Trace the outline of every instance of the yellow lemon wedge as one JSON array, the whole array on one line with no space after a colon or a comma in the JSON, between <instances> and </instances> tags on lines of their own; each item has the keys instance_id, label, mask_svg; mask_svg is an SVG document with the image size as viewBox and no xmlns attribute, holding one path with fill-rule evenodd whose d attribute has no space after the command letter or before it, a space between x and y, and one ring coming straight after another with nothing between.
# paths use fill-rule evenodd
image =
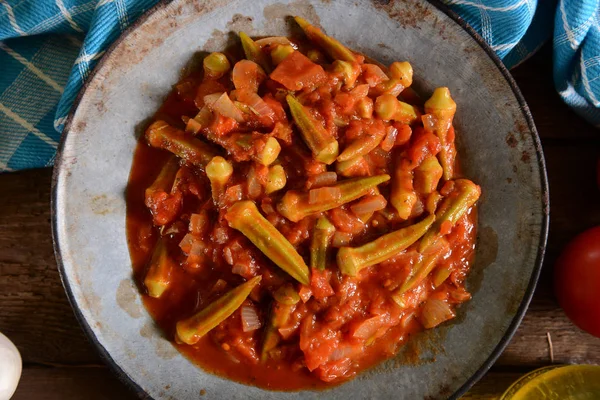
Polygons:
<instances>
[{"instance_id":1,"label":"yellow lemon wedge","mask_svg":"<svg viewBox=\"0 0 600 400\"><path fill-rule=\"evenodd\" d=\"M503 395L499 400L591 400L600 399L600 366L584 365L571 365L567 366L552 366L539 369L531 372L520 379L512 385Z\"/></svg>"}]
</instances>

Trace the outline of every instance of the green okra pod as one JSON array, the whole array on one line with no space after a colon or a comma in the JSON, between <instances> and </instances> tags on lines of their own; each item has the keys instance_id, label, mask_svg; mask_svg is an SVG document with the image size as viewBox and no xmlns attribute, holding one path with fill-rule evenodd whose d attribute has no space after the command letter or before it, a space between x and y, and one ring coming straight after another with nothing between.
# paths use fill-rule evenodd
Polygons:
<instances>
[{"instance_id":1,"label":"green okra pod","mask_svg":"<svg viewBox=\"0 0 600 400\"><path fill-rule=\"evenodd\" d=\"M166 246L163 240L159 239L156 245L144 280L144 284L148 291L148 295L155 298L159 298L168 288L171 282L171 273L175 264L173 260L169 257Z\"/></svg>"},{"instance_id":2,"label":"green okra pod","mask_svg":"<svg viewBox=\"0 0 600 400\"><path fill-rule=\"evenodd\" d=\"M411 226L397 230L382 236L377 239L362 246L354 248L348 247L343 247L339 249L337 256L337 263L341 272L346 275L355 276L364 268L380 263L398 254L414 243L425 234L435 220L435 216L431 215L420 222Z\"/></svg>"},{"instance_id":3,"label":"green okra pod","mask_svg":"<svg viewBox=\"0 0 600 400\"><path fill-rule=\"evenodd\" d=\"M173 127L164 121L159 120L151 124L145 133L148 143L153 147L164 149L193 164L204 168L209 161L219 153L210 145L198 139L187 134L183 131Z\"/></svg>"},{"instance_id":4,"label":"green okra pod","mask_svg":"<svg viewBox=\"0 0 600 400\"><path fill-rule=\"evenodd\" d=\"M145 193L146 197L154 193L159 192L164 192L169 193L173 185L176 176L179 169L179 162L175 156L171 156L165 164L152 184L146 189Z\"/></svg>"},{"instance_id":5,"label":"green okra pod","mask_svg":"<svg viewBox=\"0 0 600 400\"><path fill-rule=\"evenodd\" d=\"M384 120L392 120L407 124L410 124L417 120L419 114L415 107L399 100L392 94L388 93L381 95L376 98L374 108L375 114L380 118Z\"/></svg>"},{"instance_id":6,"label":"green okra pod","mask_svg":"<svg viewBox=\"0 0 600 400\"><path fill-rule=\"evenodd\" d=\"M292 190L287 191L280 201L277 207L279 212L285 217L293 222L297 222L307 216L335 208L361 197L380 184L389 180L390 178L388 174L383 174L370 177L358 178L343 180L330 187L340 189L341 197L323 202L310 204L309 199L309 193Z\"/></svg>"},{"instance_id":7,"label":"green okra pod","mask_svg":"<svg viewBox=\"0 0 600 400\"><path fill-rule=\"evenodd\" d=\"M322 216L317 221L314 228L310 249L310 266L319 270L324 270L326 267L327 257L327 253L330 246L331 240L336 230L334 225L324 216Z\"/></svg>"},{"instance_id":8,"label":"green okra pod","mask_svg":"<svg viewBox=\"0 0 600 400\"><path fill-rule=\"evenodd\" d=\"M436 251L423 257L413 268L413 272L409 278L392 294L392 299L401 307L403 307L403 296L404 294L418 285L427 277L436 266L438 261L447 249L447 245L443 247L440 247L439 251Z\"/></svg>"},{"instance_id":9,"label":"green okra pod","mask_svg":"<svg viewBox=\"0 0 600 400\"><path fill-rule=\"evenodd\" d=\"M440 162L443 168L443 176L444 180L449 180L453 178L456 151L453 139L448 137L448 133L451 127L453 118L456 111L456 104L452 98L447 87L435 88L433 95L425 102L424 108L426 113L431 115L435 118L434 129L435 133L440 140L441 148L439 155Z\"/></svg>"},{"instance_id":10,"label":"green okra pod","mask_svg":"<svg viewBox=\"0 0 600 400\"><path fill-rule=\"evenodd\" d=\"M205 172L211 183L211 189L214 205L220 205L222 196L225 191L225 187L233 173L233 168L232 164L221 156L216 156L206 165Z\"/></svg>"},{"instance_id":11,"label":"green okra pod","mask_svg":"<svg viewBox=\"0 0 600 400\"><path fill-rule=\"evenodd\" d=\"M270 73L272 69L269 61L265 53L263 53L259 45L250 38L246 33L240 32L239 34L244 52L247 59L254 62L260 66L268 73Z\"/></svg>"},{"instance_id":12,"label":"green okra pod","mask_svg":"<svg viewBox=\"0 0 600 400\"><path fill-rule=\"evenodd\" d=\"M245 236L264 254L272 261L296 280L305 285L309 285L309 270L303 259L298 253L294 247L258 210L254 202L246 200L235 203L228 211L225 217L231 227L241 232Z\"/></svg>"},{"instance_id":13,"label":"green okra pod","mask_svg":"<svg viewBox=\"0 0 600 400\"><path fill-rule=\"evenodd\" d=\"M455 181L455 188L456 194L452 194L444 200L439 208L436 221L422 239L419 246L419 252L423 253L426 249L443 236L441 230L443 223L450 223L453 227L461 217L467 213L470 208L474 205L481 195L481 191L480 187L471 181L466 179L459 179Z\"/></svg>"},{"instance_id":14,"label":"green okra pod","mask_svg":"<svg viewBox=\"0 0 600 400\"><path fill-rule=\"evenodd\" d=\"M340 60L350 62L355 62L356 58L353 52L347 48L335 39L326 35L318 28L312 25L308 21L298 16L293 17L309 39L323 49L329 56L335 60Z\"/></svg>"},{"instance_id":15,"label":"green okra pod","mask_svg":"<svg viewBox=\"0 0 600 400\"><path fill-rule=\"evenodd\" d=\"M284 326L289 320L297 302L291 304L281 303L275 296L275 301L272 302L267 325L264 330L261 353L261 362L265 362L269 357L270 352L277 347L281 339L281 335L279 334L278 329ZM299 296L296 294L299 302Z\"/></svg>"},{"instance_id":16,"label":"green okra pod","mask_svg":"<svg viewBox=\"0 0 600 400\"><path fill-rule=\"evenodd\" d=\"M391 183L390 202L397 211L399 217L405 220L409 218L412 212L412 210L418 199L413 186L413 171L406 169L401 164L397 164L393 172L393 178Z\"/></svg>"},{"instance_id":17,"label":"green okra pod","mask_svg":"<svg viewBox=\"0 0 600 400\"><path fill-rule=\"evenodd\" d=\"M382 130L373 135L364 135L351 142L336 159L340 162L348 161L367 154L376 148L381 142L385 136L385 131Z\"/></svg>"},{"instance_id":18,"label":"green okra pod","mask_svg":"<svg viewBox=\"0 0 600 400\"><path fill-rule=\"evenodd\" d=\"M261 280L262 276L257 276L231 290L215 301L194 315L186 319L177 322L176 327L176 341L191 345L198 342L203 336L230 316L238 309Z\"/></svg>"},{"instance_id":19,"label":"green okra pod","mask_svg":"<svg viewBox=\"0 0 600 400\"><path fill-rule=\"evenodd\" d=\"M417 192L424 194L429 194L435 191L443 174L443 169L438 160L434 155L426 158L414 171L414 187Z\"/></svg>"},{"instance_id":20,"label":"green okra pod","mask_svg":"<svg viewBox=\"0 0 600 400\"><path fill-rule=\"evenodd\" d=\"M223 53L217 52L213 52L206 57L203 61L203 65L205 76L209 77L213 79L217 79L221 77L230 70L231 66L227 58Z\"/></svg>"},{"instance_id":21,"label":"green okra pod","mask_svg":"<svg viewBox=\"0 0 600 400\"><path fill-rule=\"evenodd\" d=\"M337 141L330 132L328 132L292 94L287 94L286 100L290 108L291 113L295 123L300 131L305 142L312 152L316 160L329 164L333 163L338 155L339 149L339 145Z\"/></svg>"}]
</instances>

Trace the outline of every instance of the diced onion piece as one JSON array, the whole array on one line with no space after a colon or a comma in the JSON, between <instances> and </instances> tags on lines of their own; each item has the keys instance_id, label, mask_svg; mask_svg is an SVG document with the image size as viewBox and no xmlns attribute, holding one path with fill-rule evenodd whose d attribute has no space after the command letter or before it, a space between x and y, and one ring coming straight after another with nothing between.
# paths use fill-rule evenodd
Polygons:
<instances>
[{"instance_id":1,"label":"diced onion piece","mask_svg":"<svg viewBox=\"0 0 600 400\"><path fill-rule=\"evenodd\" d=\"M231 203L242 200L243 194L243 189L242 185L238 184L239 185L235 185L231 186L226 190L225 195L226 200Z\"/></svg>"},{"instance_id":2,"label":"diced onion piece","mask_svg":"<svg viewBox=\"0 0 600 400\"><path fill-rule=\"evenodd\" d=\"M314 176L310 177L307 182L307 189L316 188L321 188L321 187L334 185L337 181L337 174L332 171L327 171L329 172L324 172Z\"/></svg>"},{"instance_id":3,"label":"diced onion piece","mask_svg":"<svg viewBox=\"0 0 600 400\"><path fill-rule=\"evenodd\" d=\"M361 84L363 85L358 85L353 89L351 91L352 96L356 98L357 99L363 98L367 96L369 92L369 85L367 84Z\"/></svg>"},{"instance_id":4,"label":"diced onion piece","mask_svg":"<svg viewBox=\"0 0 600 400\"><path fill-rule=\"evenodd\" d=\"M429 298L424 304L422 308L421 319L420 317L421 322L426 329L429 329L437 326L442 323L455 317L455 314L449 304L442 300L434 298Z\"/></svg>"},{"instance_id":5,"label":"diced onion piece","mask_svg":"<svg viewBox=\"0 0 600 400\"><path fill-rule=\"evenodd\" d=\"M309 195L308 204L315 204L338 200L341 198L341 192L340 188L336 187L321 187L323 188L312 189L309 191Z\"/></svg>"},{"instance_id":6,"label":"diced onion piece","mask_svg":"<svg viewBox=\"0 0 600 400\"><path fill-rule=\"evenodd\" d=\"M191 133L195 135L196 134L202 129L202 125L195 120L196 119L190 118L188 116L187 120L183 120L186 124L186 126L185 131Z\"/></svg>"},{"instance_id":7,"label":"diced onion piece","mask_svg":"<svg viewBox=\"0 0 600 400\"><path fill-rule=\"evenodd\" d=\"M242 328L244 332L248 332L258 330L261 326L261 322L257 313L256 309L253 305L249 303L244 303L241 308L241 314Z\"/></svg>"},{"instance_id":8,"label":"diced onion piece","mask_svg":"<svg viewBox=\"0 0 600 400\"><path fill-rule=\"evenodd\" d=\"M190 216L189 229L192 234L200 235L204 233L209 222L208 217L206 213L199 214L191 214Z\"/></svg>"},{"instance_id":9,"label":"diced onion piece","mask_svg":"<svg viewBox=\"0 0 600 400\"><path fill-rule=\"evenodd\" d=\"M432 132L434 131L435 127L436 120L434 116L430 114L423 114L421 118L425 130Z\"/></svg>"},{"instance_id":10,"label":"diced onion piece","mask_svg":"<svg viewBox=\"0 0 600 400\"><path fill-rule=\"evenodd\" d=\"M272 37L268 37L260 39L255 41L255 43L261 47L265 46L284 45L290 45L294 46L289 40L288 38L281 36L274 36Z\"/></svg>"},{"instance_id":11,"label":"diced onion piece","mask_svg":"<svg viewBox=\"0 0 600 400\"><path fill-rule=\"evenodd\" d=\"M353 213L358 216L375 212L384 209L387 205L387 201L384 196L380 195L374 195L370 196L366 196L358 202L350 206Z\"/></svg>"},{"instance_id":12,"label":"diced onion piece","mask_svg":"<svg viewBox=\"0 0 600 400\"><path fill-rule=\"evenodd\" d=\"M255 169L251 168L248 174L247 181L247 192L249 197L253 199L258 198L262 191L262 187Z\"/></svg>"},{"instance_id":13,"label":"diced onion piece","mask_svg":"<svg viewBox=\"0 0 600 400\"><path fill-rule=\"evenodd\" d=\"M275 117L275 113L263 99L256 93L248 91L243 91L245 92L240 93L239 100L243 103L249 106L251 110L259 116L269 118L271 123L273 123Z\"/></svg>"},{"instance_id":14,"label":"diced onion piece","mask_svg":"<svg viewBox=\"0 0 600 400\"><path fill-rule=\"evenodd\" d=\"M234 65L231 76L233 84L237 90L245 89L257 92L260 85L267 77L267 76L263 69L259 65L252 61L248 60L240 60Z\"/></svg>"},{"instance_id":15,"label":"diced onion piece","mask_svg":"<svg viewBox=\"0 0 600 400\"><path fill-rule=\"evenodd\" d=\"M192 243L192 246L189 253L190 255L199 256L204 255L207 248L206 244L202 241L197 239Z\"/></svg>"},{"instance_id":16,"label":"diced onion piece","mask_svg":"<svg viewBox=\"0 0 600 400\"><path fill-rule=\"evenodd\" d=\"M189 254L192 248L193 244L197 239L193 234L187 233L183 238L179 244L179 246L184 253Z\"/></svg>"},{"instance_id":17,"label":"diced onion piece","mask_svg":"<svg viewBox=\"0 0 600 400\"><path fill-rule=\"evenodd\" d=\"M362 69L363 73L363 77L369 86L372 87L376 86L379 83L383 81L389 80L389 78L386 74L378 65L372 64L363 64Z\"/></svg>"},{"instance_id":18,"label":"diced onion piece","mask_svg":"<svg viewBox=\"0 0 600 400\"><path fill-rule=\"evenodd\" d=\"M380 147L385 151L391 151L391 150L394 146L396 142L396 139L398 135L398 129L393 126L389 126L386 130L386 135L384 139L380 144Z\"/></svg>"},{"instance_id":19,"label":"diced onion piece","mask_svg":"<svg viewBox=\"0 0 600 400\"><path fill-rule=\"evenodd\" d=\"M234 104L226 93L222 93L218 99L210 106L215 111L223 116L231 118L238 122L244 122L244 116L241 110ZM206 103L209 104L206 99L208 97L213 95L209 95L204 98Z\"/></svg>"},{"instance_id":20,"label":"diced onion piece","mask_svg":"<svg viewBox=\"0 0 600 400\"><path fill-rule=\"evenodd\" d=\"M374 336L380 328L381 328L386 324L387 320L387 316L384 314L369 318L361 322L354 332L353 337L362 339L367 340Z\"/></svg>"},{"instance_id":21,"label":"diced onion piece","mask_svg":"<svg viewBox=\"0 0 600 400\"><path fill-rule=\"evenodd\" d=\"M205 106L210 107L212 108L215 102L225 93L221 92L217 93L214 93L204 96L203 100L205 105Z\"/></svg>"}]
</instances>

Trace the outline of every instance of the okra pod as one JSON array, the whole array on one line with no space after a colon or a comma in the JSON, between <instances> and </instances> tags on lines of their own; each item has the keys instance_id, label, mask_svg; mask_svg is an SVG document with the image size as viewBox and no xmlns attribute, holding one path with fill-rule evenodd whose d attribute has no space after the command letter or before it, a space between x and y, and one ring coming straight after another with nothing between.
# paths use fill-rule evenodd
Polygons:
<instances>
[{"instance_id":1,"label":"okra pod","mask_svg":"<svg viewBox=\"0 0 600 400\"><path fill-rule=\"evenodd\" d=\"M268 75L272 69L270 64L267 58L265 53L263 53L259 45L255 42L244 32L240 32L239 34L244 52L247 59L254 62L263 68Z\"/></svg>"},{"instance_id":2,"label":"okra pod","mask_svg":"<svg viewBox=\"0 0 600 400\"><path fill-rule=\"evenodd\" d=\"M272 61L274 65L278 65L280 63L289 55L295 51L295 50L291 45L287 44L288 45L277 45L273 50L272 49L270 54Z\"/></svg>"},{"instance_id":3,"label":"okra pod","mask_svg":"<svg viewBox=\"0 0 600 400\"><path fill-rule=\"evenodd\" d=\"M273 137L266 138L266 140L263 148L254 157L256 161L265 166L268 166L274 162L277 158L281 150L281 147L277 139Z\"/></svg>"},{"instance_id":4,"label":"okra pod","mask_svg":"<svg viewBox=\"0 0 600 400\"><path fill-rule=\"evenodd\" d=\"M392 232L382 236L377 239L362 246L354 248L348 247L343 247L339 249L337 256L337 263L341 272L346 275L355 276L364 268L380 263L398 254L414 243L425 234L435 220L435 216L430 215L419 223Z\"/></svg>"},{"instance_id":5,"label":"okra pod","mask_svg":"<svg viewBox=\"0 0 600 400\"><path fill-rule=\"evenodd\" d=\"M400 101L392 94L387 93L376 97L374 109L378 117L384 120L392 120L407 124L410 124L418 119L418 111L410 104Z\"/></svg>"},{"instance_id":6,"label":"okra pod","mask_svg":"<svg viewBox=\"0 0 600 400\"><path fill-rule=\"evenodd\" d=\"M398 79L402 83L405 88L412 86L413 76L413 69L410 63L405 61L406 62L395 62L391 64L389 68L389 72L393 79Z\"/></svg>"},{"instance_id":7,"label":"okra pod","mask_svg":"<svg viewBox=\"0 0 600 400\"><path fill-rule=\"evenodd\" d=\"M377 147L385 137L385 131L381 130L382 131L377 131L377 133L373 135L364 135L351 142L336 159L340 162L348 161L367 154Z\"/></svg>"},{"instance_id":8,"label":"okra pod","mask_svg":"<svg viewBox=\"0 0 600 400\"><path fill-rule=\"evenodd\" d=\"M145 196L147 197L154 193L159 192L164 192L169 193L173 185L176 176L179 169L179 162L175 156L171 156L167 162L166 162L151 186L147 188L145 192Z\"/></svg>"},{"instance_id":9,"label":"okra pod","mask_svg":"<svg viewBox=\"0 0 600 400\"><path fill-rule=\"evenodd\" d=\"M435 224L430 229L423 237L419 246L419 252L423 253L427 248L438 240L443 235L441 231L442 224L449 222L453 227L461 217L464 216L480 197L481 191L480 187L469 180L465 179L459 179L455 181L456 193L455 195L452 194L443 201L440 207Z\"/></svg>"},{"instance_id":10,"label":"okra pod","mask_svg":"<svg viewBox=\"0 0 600 400\"><path fill-rule=\"evenodd\" d=\"M369 174L370 168L368 163L364 157L357 157L357 158L342 162L336 162L335 165L336 169L336 173L341 176L347 177L366 176Z\"/></svg>"},{"instance_id":11,"label":"okra pod","mask_svg":"<svg viewBox=\"0 0 600 400\"><path fill-rule=\"evenodd\" d=\"M441 147L439 155L440 162L443 168L443 176L444 180L448 180L452 179L454 172L454 167L456 151L453 139L448 137L448 133L452 124L452 121L456 111L456 104L452 98L447 87L435 88L433 95L425 102L424 108L426 113L432 115L435 119L434 130L440 141Z\"/></svg>"},{"instance_id":12,"label":"okra pod","mask_svg":"<svg viewBox=\"0 0 600 400\"><path fill-rule=\"evenodd\" d=\"M318 28L312 25L308 21L298 16L293 17L309 39L323 49L329 56L335 60L339 60L351 62L355 62L356 60L355 54L335 39L326 35Z\"/></svg>"},{"instance_id":13,"label":"okra pod","mask_svg":"<svg viewBox=\"0 0 600 400\"><path fill-rule=\"evenodd\" d=\"M360 66L358 63L339 60L335 60L332 65L333 71L341 74L343 81L345 86L351 88L355 83L357 79L361 72Z\"/></svg>"},{"instance_id":14,"label":"okra pod","mask_svg":"<svg viewBox=\"0 0 600 400\"><path fill-rule=\"evenodd\" d=\"M319 270L323 270L326 268L327 254L331 241L336 229L332 223L324 216L323 216L318 219L314 229L310 249L310 266Z\"/></svg>"},{"instance_id":15,"label":"okra pod","mask_svg":"<svg viewBox=\"0 0 600 400\"><path fill-rule=\"evenodd\" d=\"M265 193L270 194L283 188L284 188L287 182L287 178L283 166L279 165L275 165L270 167L267 177L267 182L265 186Z\"/></svg>"},{"instance_id":16,"label":"okra pod","mask_svg":"<svg viewBox=\"0 0 600 400\"><path fill-rule=\"evenodd\" d=\"M438 287L448 279L451 274L451 271L446 267L439 267L435 272L433 276L433 281L434 287Z\"/></svg>"},{"instance_id":17,"label":"okra pod","mask_svg":"<svg viewBox=\"0 0 600 400\"><path fill-rule=\"evenodd\" d=\"M276 300L272 302L267 325L264 330L262 347L261 352L261 362L265 362L269 357L269 353L279 344L281 337L278 331L289 319L295 307L295 303L291 304L282 303L276 299Z\"/></svg>"},{"instance_id":18,"label":"okra pod","mask_svg":"<svg viewBox=\"0 0 600 400\"><path fill-rule=\"evenodd\" d=\"M429 194L435 191L443 174L443 169L435 156L429 156L414 170L414 187L417 192L425 194Z\"/></svg>"},{"instance_id":19,"label":"okra pod","mask_svg":"<svg viewBox=\"0 0 600 400\"><path fill-rule=\"evenodd\" d=\"M326 130L292 94L287 94L286 99L289 106L293 119L300 131L305 142L312 152L316 160L328 164L333 163L338 155L339 149L338 143L331 133Z\"/></svg>"},{"instance_id":20,"label":"okra pod","mask_svg":"<svg viewBox=\"0 0 600 400\"><path fill-rule=\"evenodd\" d=\"M397 211L399 217L406 220L410 217L413 208L417 201L417 195L413 186L413 171L403 168L401 164L396 164L393 177L391 184L390 201L392 205Z\"/></svg>"},{"instance_id":21,"label":"okra pod","mask_svg":"<svg viewBox=\"0 0 600 400\"><path fill-rule=\"evenodd\" d=\"M371 189L376 187L380 184L389 180L391 178L386 174L369 177L349 179L337 183L330 187L339 188L341 193L341 197L329 201L310 204L309 199L309 193L292 190L287 191L277 206L279 212L285 217L293 222L297 222L307 216L335 208L361 197L368 193Z\"/></svg>"},{"instance_id":22,"label":"okra pod","mask_svg":"<svg viewBox=\"0 0 600 400\"><path fill-rule=\"evenodd\" d=\"M231 290L196 314L186 319L177 322L176 327L176 341L191 345L198 342L203 336L230 316L238 309L261 280L262 277L259 275Z\"/></svg>"},{"instance_id":23,"label":"okra pod","mask_svg":"<svg viewBox=\"0 0 600 400\"><path fill-rule=\"evenodd\" d=\"M229 161L220 156L216 156L208 163L205 170L206 174L210 181L213 200L216 205L220 205L222 196L225 191L225 187L233 173L233 167Z\"/></svg>"},{"instance_id":24,"label":"okra pod","mask_svg":"<svg viewBox=\"0 0 600 400\"><path fill-rule=\"evenodd\" d=\"M279 303L287 305L295 305L300 301L300 297L298 293L291 284L285 284L276 290L273 295L275 299Z\"/></svg>"},{"instance_id":25,"label":"okra pod","mask_svg":"<svg viewBox=\"0 0 600 400\"><path fill-rule=\"evenodd\" d=\"M440 258L447 250L447 246L441 246L439 250L423 256L423 257L413 268L413 272L409 278L392 294L392 298L402 307L402 295L420 284L431 272L435 267Z\"/></svg>"},{"instance_id":26,"label":"okra pod","mask_svg":"<svg viewBox=\"0 0 600 400\"><path fill-rule=\"evenodd\" d=\"M148 291L148 295L155 298L159 298L169 287L171 280L171 272L175 265L172 259L169 257L166 246L162 239L159 239L154 249L152 257L144 280L144 284Z\"/></svg>"},{"instance_id":27,"label":"okra pod","mask_svg":"<svg viewBox=\"0 0 600 400\"><path fill-rule=\"evenodd\" d=\"M213 52L203 59L203 65L205 76L209 77L213 79L217 79L221 77L230 70L231 66L227 58L223 53L217 52Z\"/></svg>"},{"instance_id":28,"label":"okra pod","mask_svg":"<svg viewBox=\"0 0 600 400\"><path fill-rule=\"evenodd\" d=\"M264 254L272 261L296 280L305 285L309 285L309 270L303 259L298 253L291 243L259 212L254 202L246 200L235 203L228 211L225 217L231 227L241 232L245 236Z\"/></svg>"},{"instance_id":29,"label":"okra pod","mask_svg":"<svg viewBox=\"0 0 600 400\"><path fill-rule=\"evenodd\" d=\"M193 164L204 168L209 161L214 157L218 155L217 151L210 145L198 139L187 134L183 131L173 127L164 121L159 120L151 124L145 133L149 144L153 147L164 149Z\"/></svg>"}]
</instances>

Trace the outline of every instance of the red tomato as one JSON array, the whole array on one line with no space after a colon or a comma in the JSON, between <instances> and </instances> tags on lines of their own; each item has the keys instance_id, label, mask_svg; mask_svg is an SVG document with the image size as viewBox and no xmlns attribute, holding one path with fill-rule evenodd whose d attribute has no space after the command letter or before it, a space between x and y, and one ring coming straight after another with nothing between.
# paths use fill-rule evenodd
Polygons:
<instances>
[{"instance_id":1,"label":"red tomato","mask_svg":"<svg viewBox=\"0 0 600 400\"><path fill-rule=\"evenodd\" d=\"M573 239L564 249L555 266L555 291L561 306L567 315L577 326L595 336L600 337L600 225L582 233Z\"/></svg>"}]
</instances>

